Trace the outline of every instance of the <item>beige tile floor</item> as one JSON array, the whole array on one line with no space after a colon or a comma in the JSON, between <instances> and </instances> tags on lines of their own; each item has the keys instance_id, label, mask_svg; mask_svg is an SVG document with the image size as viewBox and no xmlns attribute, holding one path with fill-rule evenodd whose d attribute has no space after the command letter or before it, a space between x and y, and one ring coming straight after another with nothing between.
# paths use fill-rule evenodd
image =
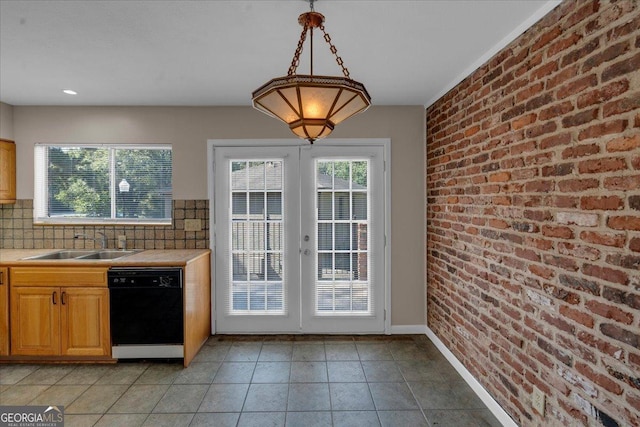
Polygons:
<instances>
[{"instance_id":1,"label":"beige tile floor","mask_svg":"<svg viewBox=\"0 0 640 427\"><path fill-rule=\"evenodd\" d=\"M500 426L498 421L426 337L417 335L388 336L212 336L188 368L175 361L147 361L123 362L113 365L0 365L0 405L64 405L65 427L84 426L216 426L302 426L306 427L325 426L427 426L431 427Z\"/></svg>"}]
</instances>

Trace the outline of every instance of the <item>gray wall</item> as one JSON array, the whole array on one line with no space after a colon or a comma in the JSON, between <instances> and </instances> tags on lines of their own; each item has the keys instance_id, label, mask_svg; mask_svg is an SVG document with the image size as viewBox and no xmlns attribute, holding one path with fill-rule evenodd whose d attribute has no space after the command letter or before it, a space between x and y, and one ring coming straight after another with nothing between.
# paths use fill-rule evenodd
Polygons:
<instances>
[{"instance_id":1,"label":"gray wall","mask_svg":"<svg viewBox=\"0 0 640 427\"><path fill-rule=\"evenodd\" d=\"M0 138L3 139L14 140L13 121L13 106L0 102Z\"/></svg>"},{"instance_id":2,"label":"gray wall","mask_svg":"<svg viewBox=\"0 0 640 427\"><path fill-rule=\"evenodd\" d=\"M83 143L172 143L174 151L174 199L199 200L207 198L207 139L292 138L291 134L285 125L249 107L47 107L13 106L13 124L6 130L3 122L2 132L12 132L17 145L17 190L19 199L33 199L33 145L37 142ZM340 125L332 135L337 138L390 138L392 150L391 158L392 184L392 325L425 325L424 236L424 106L382 106L373 108Z\"/></svg>"}]
</instances>

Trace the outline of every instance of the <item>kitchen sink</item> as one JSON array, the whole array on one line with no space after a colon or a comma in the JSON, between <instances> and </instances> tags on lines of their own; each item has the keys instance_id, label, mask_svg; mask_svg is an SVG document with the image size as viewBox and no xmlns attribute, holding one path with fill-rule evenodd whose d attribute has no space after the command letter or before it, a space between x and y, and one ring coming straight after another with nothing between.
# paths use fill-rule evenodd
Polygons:
<instances>
[{"instance_id":1,"label":"kitchen sink","mask_svg":"<svg viewBox=\"0 0 640 427\"><path fill-rule=\"evenodd\" d=\"M83 256L90 255L96 251L90 250L65 250L29 257L24 259L52 260L59 259L70 259L77 258Z\"/></svg>"},{"instance_id":2,"label":"kitchen sink","mask_svg":"<svg viewBox=\"0 0 640 427\"><path fill-rule=\"evenodd\" d=\"M126 256L131 255L139 251L114 250L100 250L100 251L78 257L78 259L88 259L86 260L93 259L102 260L107 259L111 260L112 259L117 259Z\"/></svg>"},{"instance_id":3,"label":"kitchen sink","mask_svg":"<svg viewBox=\"0 0 640 427\"><path fill-rule=\"evenodd\" d=\"M141 251L127 250L65 250L24 258L26 260L64 260L68 259L87 260L112 260L131 255Z\"/></svg>"}]
</instances>

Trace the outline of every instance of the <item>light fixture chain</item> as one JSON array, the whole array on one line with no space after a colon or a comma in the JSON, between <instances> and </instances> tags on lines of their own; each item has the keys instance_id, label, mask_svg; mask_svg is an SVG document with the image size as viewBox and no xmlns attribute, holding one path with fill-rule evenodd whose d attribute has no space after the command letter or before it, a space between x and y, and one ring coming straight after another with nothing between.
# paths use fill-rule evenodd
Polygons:
<instances>
[{"instance_id":1,"label":"light fixture chain","mask_svg":"<svg viewBox=\"0 0 640 427\"><path fill-rule=\"evenodd\" d=\"M309 27L308 21L306 21L304 25L295 53L288 71L288 76L295 75L300 61L300 56L302 52L304 44Z\"/></svg>"},{"instance_id":2,"label":"light fixture chain","mask_svg":"<svg viewBox=\"0 0 640 427\"><path fill-rule=\"evenodd\" d=\"M342 58L337 54L337 48L331 42L331 38L329 34L325 31L325 27L322 24L318 27L323 31L325 41L329 44L331 52L335 55L337 64L341 67L343 73L346 78L350 78L350 74L348 70L344 65Z\"/></svg>"}]
</instances>

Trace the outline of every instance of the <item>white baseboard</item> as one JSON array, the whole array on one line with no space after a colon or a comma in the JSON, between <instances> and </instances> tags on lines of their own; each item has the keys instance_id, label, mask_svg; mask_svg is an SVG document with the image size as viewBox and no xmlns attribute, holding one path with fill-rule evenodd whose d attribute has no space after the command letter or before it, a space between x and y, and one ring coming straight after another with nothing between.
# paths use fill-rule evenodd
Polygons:
<instances>
[{"instance_id":1,"label":"white baseboard","mask_svg":"<svg viewBox=\"0 0 640 427\"><path fill-rule=\"evenodd\" d=\"M506 427L518 427L518 425L473 376L435 334L431 329L425 326L427 336L451 364L488 408L499 421Z\"/></svg>"},{"instance_id":2,"label":"white baseboard","mask_svg":"<svg viewBox=\"0 0 640 427\"><path fill-rule=\"evenodd\" d=\"M391 329L390 332L392 335L397 334L427 334L427 325L391 325Z\"/></svg>"}]
</instances>

